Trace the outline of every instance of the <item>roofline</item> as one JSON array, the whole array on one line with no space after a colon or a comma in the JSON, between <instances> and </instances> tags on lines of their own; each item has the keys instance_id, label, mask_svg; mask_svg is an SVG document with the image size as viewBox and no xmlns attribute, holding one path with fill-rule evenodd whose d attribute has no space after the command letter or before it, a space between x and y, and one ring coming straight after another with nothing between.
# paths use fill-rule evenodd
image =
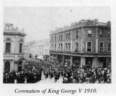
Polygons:
<instances>
[{"instance_id":1,"label":"roofline","mask_svg":"<svg viewBox=\"0 0 116 96\"><path fill-rule=\"evenodd\" d=\"M73 27L69 26L66 30L65 27L63 30L63 28L59 31L55 30L57 31L52 31L50 34L50 35L60 33L73 30L76 29L89 27L103 27L110 28L110 26L106 25L86 25L82 26L73 26L75 27L71 26Z\"/></svg>"},{"instance_id":2,"label":"roofline","mask_svg":"<svg viewBox=\"0 0 116 96\"><path fill-rule=\"evenodd\" d=\"M21 32L6 32L6 31L2 34L7 35L17 35L22 36L26 36L26 34Z\"/></svg>"}]
</instances>

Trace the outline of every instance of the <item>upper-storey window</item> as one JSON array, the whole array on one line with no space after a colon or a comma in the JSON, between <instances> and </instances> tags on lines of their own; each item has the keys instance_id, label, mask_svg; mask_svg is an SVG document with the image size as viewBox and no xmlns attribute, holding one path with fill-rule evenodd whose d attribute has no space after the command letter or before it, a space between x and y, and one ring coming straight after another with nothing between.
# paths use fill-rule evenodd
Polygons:
<instances>
[{"instance_id":1,"label":"upper-storey window","mask_svg":"<svg viewBox=\"0 0 116 96\"><path fill-rule=\"evenodd\" d=\"M92 35L92 31L90 30L88 30L88 37L91 37Z\"/></svg>"},{"instance_id":2,"label":"upper-storey window","mask_svg":"<svg viewBox=\"0 0 116 96\"><path fill-rule=\"evenodd\" d=\"M76 30L76 39L78 39L78 30Z\"/></svg>"},{"instance_id":3,"label":"upper-storey window","mask_svg":"<svg viewBox=\"0 0 116 96\"><path fill-rule=\"evenodd\" d=\"M101 28L99 31L99 36L102 37L103 37L103 30Z\"/></svg>"},{"instance_id":4,"label":"upper-storey window","mask_svg":"<svg viewBox=\"0 0 116 96\"><path fill-rule=\"evenodd\" d=\"M92 50L92 46L91 42L87 42L87 52L91 52Z\"/></svg>"},{"instance_id":5,"label":"upper-storey window","mask_svg":"<svg viewBox=\"0 0 116 96\"><path fill-rule=\"evenodd\" d=\"M55 50L56 48L56 44L54 44Z\"/></svg>"},{"instance_id":6,"label":"upper-storey window","mask_svg":"<svg viewBox=\"0 0 116 96\"><path fill-rule=\"evenodd\" d=\"M22 53L22 43L20 43L19 46L19 53Z\"/></svg>"},{"instance_id":7,"label":"upper-storey window","mask_svg":"<svg viewBox=\"0 0 116 96\"><path fill-rule=\"evenodd\" d=\"M70 40L70 33L66 33L66 40Z\"/></svg>"},{"instance_id":8,"label":"upper-storey window","mask_svg":"<svg viewBox=\"0 0 116 96\"><path fill-rule=\"evenodd\" d=\"M69 44L68 42L68 50L70 50L71 46L70 42Z\"/></svg>"},{"instance_id":9,"label":"upper-storey window","mask_svg":"<svg viewBox=\"0 0 116 96\"><path fill-rule=\"evenodd\" d=\"M12 43L8 42L7 41L5 49L5 53L11 53L11 44Z\"/></svg>"},{"instance_id":10,"label":"upper-storey window","mask_svg":"<svg viewBox=\"0 0 116 96\"><path fill-rule=\"evenodd\" d=\"M62 43L59 43L59 49L62 50L63 48Z\"/></svg>"},{"instance_id":11,"label":"upper-storey window","mask_svg":"<svg viewBox=\"0 0 116 96\"><path fill-rule=\"evenodd\" d=\"M100 47L99 45L100 52L103 52L104 48L104 43L102 42L100 42Z\"/></svg>"},{"instance_id":12,"label":"upper-storey window","mask_svg":"<svg viewBox=\"0 0 116 96\"><path fill-rule=\"evenodd\" d=\"M65 43L65 46L66 50L70 50L71 46L71 44L69 43Z\"/></svg>"},{"instance_id":13,"label":"upper-storey window","mask_svg":"<svg viewBox=\"0 0 116 96\"><path fill-rule=\"evenodd\" d=\"M61 42L61 51L63 48L63 46Z\"/></svg>"},{"instance_id":14,"label":"upper-storey window","mask_svg":"<svg viewBox=\"0 0 116 96\"><path fill-rule=\"evenodd\" d=\"M75 52L78 52L78 43L76 41L76 47Z\"/></svg>"},{"instance_id":15,"label":"upper-storey window","mask_svg":"<svg viewBox=\"0 0 116 96\"><path fill-rule=\"evenodd\" d=\"M60 38L61 40L60 34L58 37L59 42L60 40L61 42Z\"/></svg>"},{"instance_id":16,"label":"upper-storey window","mask_svg":"<svg viewBox=\"0 0 116 96\"><path fill-rule=\"evenodd\" d=\"M61 35L61 42L63 39L63 35Z\"/></svg>"},{"instance_id":17,"label":"upper-storey window","mask_svg":"<svg viewBox=\"0 0 116 96\"><path fill-rule=\"evenodd\" d=\"M67 51L67 43L65 43L65 48Z\"/></svg>"},{"instance_id":18,"label":"upper-storey window","mask_svg":"<svg viewBox=\"0 0 116 96\"><path fill-rule=\"evenodd\" d=\"M63 37L60 33L59 37L59 41L62 41L63 39Z\"/></svg>"},{"instance_id":19,"label":"upper-storey window","mask_svg":"<svg viewBox=\"0 0 116 96\"><path fill-rule=\"evenodd\" d=\"M56 41L56 34L55 36L55 43Z\"/></svg>"}]
</instances>

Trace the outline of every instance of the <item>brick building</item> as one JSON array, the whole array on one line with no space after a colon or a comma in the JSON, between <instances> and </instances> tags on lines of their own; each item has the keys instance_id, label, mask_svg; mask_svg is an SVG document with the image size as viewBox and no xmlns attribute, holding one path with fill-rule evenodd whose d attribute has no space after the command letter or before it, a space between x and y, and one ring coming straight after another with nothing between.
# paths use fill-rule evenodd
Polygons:
<instances>
[{"instance_id":1,"label":"brick building","mask_svg":"<svg viewBox=\"0 0 116 96\"><path fill-rule=\"evenodd\" d=\"M18 62L17 64L17 61L21 59L22 58L23 58L24 53L23 53L24 37L25 35L22 31L24 30L20 30L16 27L13 26L15 25L8 23L6 25L5 23L4 30L4 34L3 32L4 38L4 72L20 71L21 71L23 66L22 63L23 62Z\"/></svg>"},{"instance_id":2,"label":"brick building","mask_svg":"<svg viewBox=\"0 0 116 96\"><path fill-rule=\"evenodd\" d=\"M85 66L90 67L103 67L110 66L111 64L111 27L110 22L100 22L97 20L80 20L79 22L71 24L70 26L65 26L67 27L60 28L50 33L50 55L57 57L58 61L63 64L65 65L67 61L68 63L69 61L69 66L73 64L77 65L79 67Z\"/></svg>"}]
</instances>

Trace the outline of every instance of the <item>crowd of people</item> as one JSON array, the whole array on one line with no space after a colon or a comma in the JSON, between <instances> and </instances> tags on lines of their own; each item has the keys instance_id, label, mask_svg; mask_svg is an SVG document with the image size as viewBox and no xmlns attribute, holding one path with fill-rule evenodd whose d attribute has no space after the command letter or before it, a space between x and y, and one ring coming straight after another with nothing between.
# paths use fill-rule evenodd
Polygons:
<instances>
[{"instance_id":1,"label":"crowd of people","mask_svg":"<svg viewBox=\"0 0 116 96\"><path fill-rule=\"evenodd\" d=\"M38 82L42 79L42 75L44 75L45 79L50 78L52 79L53 77L55 81L53 82L57 82L57 79L58 81L61 76L63 78L63 82L61 83L111 83L111 70L108 68L89 68L85 69L83 68L79 68L76 70L71 70L71 69L67 71L57 72L53 70L48 71L44 70L40 69L42 70L36 71L27 71L29 72L24 71L16 72L4 73L4 77L3 82L6 83L34 83Z\"/></svg>"},{"instance_id":2,"label":"crowd of people","mask_svg":"<svg viewBox=\"0 0 116 96\"><path fill-rule=\"evenodd\" d=\"M64 73L63 78L64 76L63 80L63 83L111 83L111 72L110 68L78 68L78 69L74 71L72 70L69 71Z\"/></svg>"},{"instance_id":3,"label":"crowd of people","mask_svg":"<svg viewBox=\"0 0 116 96\"><path fill-rule=\"evenodd\" d=\"M43 74L45 78L44 79L50 78L50 79L54 78L54 82L57 82L57 79L58 81L61 76L63 78L62 83L111 83L111 68L109 67L102 67L96 68L86 67L82 66L84 67L77 67L79 68L71 66L67 68L65 65L65 67L61 66L56 66L56 69L55 66L52 66L48 64L46 64L46 62L41 61L41 64L31 64L29 65L28 63L27 67L24 68L25 70L23 70L16 72L5 72L3 76L3 82L6 83L35 83L41 81L42 77ZM58 70L61 69L63 70ZM54 63L53 65L55 65ZM56 65L58 65L57 63ZM27 70L25 69L29 69Z\"/></svg>"},{"instance_id":4,"label":"crowd of people","mask_svg":"<svg viewBox=\"0 0 116 96\"><path fill-rule=\"evenodd\" d=\"M9 73L5 72L4 75L3 82L6 83L35 83L40 81L41 79L41 70L37 71L29 71L27 72L23 70L24 71L15 72L11 72Z\"/></svg>"}]
</instances>

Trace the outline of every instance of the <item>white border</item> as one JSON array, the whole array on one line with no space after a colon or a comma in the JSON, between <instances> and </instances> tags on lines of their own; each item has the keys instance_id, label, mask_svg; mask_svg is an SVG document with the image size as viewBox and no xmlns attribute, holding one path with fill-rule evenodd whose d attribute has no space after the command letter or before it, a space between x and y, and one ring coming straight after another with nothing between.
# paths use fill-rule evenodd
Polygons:
<instances>
[{"instance_id":1,"label":"white border","mask_svg":"<svg viewBox=\"0 0 116 96\"><path fill-rule=\"evenodd\" d=\"M115 8L116 10L115 4L116 4L115 0L81 0L4 0L2 5L0 2L0 5L0 24L0 43L0 65L0 73L4 72L3 71L3 61L2 63L3 57L3 53L2 55L3 49L3 34L2 36L3 28L2 30L3 26L3 8L6 6L28 6L33 7L45 6L79 6L111 6L111 14L112 32L112 84L62 84L39 84L41 85L33 84L2 84L2 75L1 73L0 75L0 94L2 96L43 96L43 94L18 94L14 93L14 91L16 88L21 89L41 89L50 88L59 89L63 88L68 89L88 88L95 88L97 89L97 93L95 94L75 94L74 96L115 96L116 92L116 66L115 61L116 51L115 47L116 49L115 37L116 39L116 19ZM44 96L57 96L59 95L51 94L47 94ZM62 96L72 96L71 94L62 94ZM59 96L61 96L60 94Z\"/></svg>"}]
</instances>

